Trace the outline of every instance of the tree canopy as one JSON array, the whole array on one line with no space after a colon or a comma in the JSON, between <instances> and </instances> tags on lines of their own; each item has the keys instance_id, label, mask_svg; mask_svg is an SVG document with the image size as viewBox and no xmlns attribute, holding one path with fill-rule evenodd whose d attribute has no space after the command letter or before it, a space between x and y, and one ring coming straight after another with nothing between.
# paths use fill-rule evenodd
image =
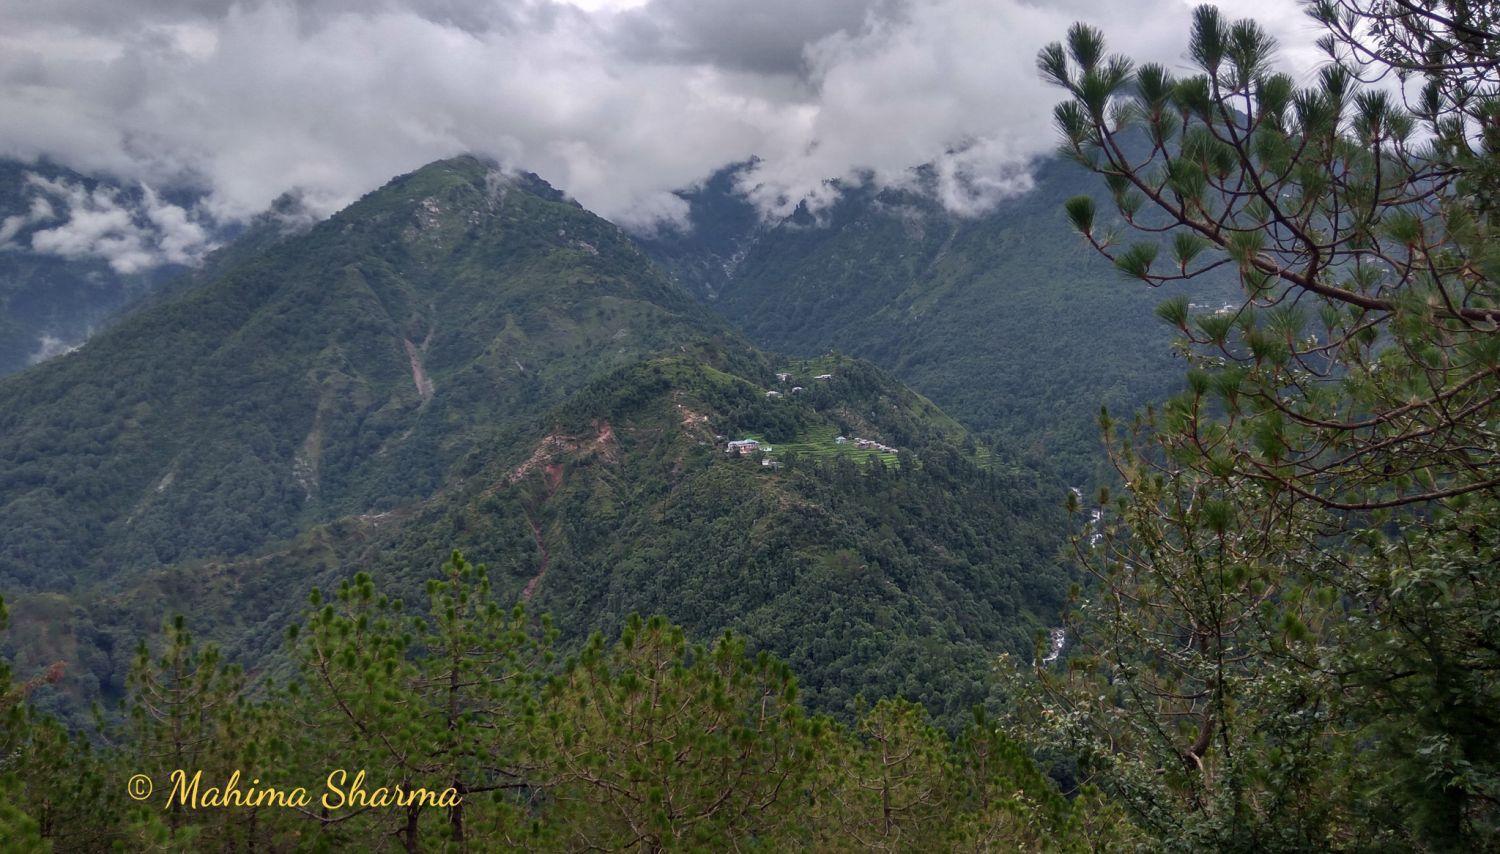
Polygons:
<instances>
[{"instance_id":1,"label":"tree canopy","mask_svg":"<svg viewBox=\"0 0 1500 854\"><path fill-rule=\"evenodd\" d=\"M1328 28L1328 63L1307 88L1273 69L1274 41L1253 20L1227 21L1214 6L1194 11L1189 52L1198 73L1178 78L1162 67L1107 54L1102 33L1080 23L1038 55L1040 72L1069 95L1055 110L1065 151L1103 177L1118 217L1108 222L1087 196L1069 201L1068 215L1085 240L1127 275L1155 286L1226 268L1238 274L1244 296L1220 311L1193 312L1185 298L1165 301L1158 314L1177 330L1189 368L1183 393L1125 423L1099 418L1125 491L1103 495L1075 547L1099 585L1074 611L1080 645L1065 667L1025 686L1043 698L1035 732L1079 758L1084 778L1109 790L1152 834L1190 847L1345 848L1494 845L1500 832L1500 752L1496 751L1500 609L1494 572L1500 535L1500 295L1491 190L1496 160L1493 4L1352 0L1309 4L1309 13ZM1369 86L1385 71L1402 86Z\"/></svg>"}]
</instances>

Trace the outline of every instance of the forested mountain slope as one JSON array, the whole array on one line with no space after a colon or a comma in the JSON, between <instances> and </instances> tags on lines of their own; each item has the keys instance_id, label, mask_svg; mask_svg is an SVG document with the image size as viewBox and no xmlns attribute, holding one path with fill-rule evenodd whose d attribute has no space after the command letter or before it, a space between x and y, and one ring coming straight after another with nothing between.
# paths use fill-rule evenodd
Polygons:
<instances>
[{"instance_id":1,"label":"forested mountain slope","mask_svg":"<svg viewBox=\"0 0 1500 854\"><path fill-rule=\"evenodd\" d=\"M336 514L377 510L433 492L453 466L497 429L547 410L607 367L720 332L714 320L666 281L614 227L572 204L535 178L507 178L476 159L443 162L393 182L303 235L227 264L217 275L121 322L79 351L0 383L0 580L9 585L64 587L73 579L204 555L242 553Z\"/></svg>"},{"instance_id":2,"label":"forested mountain slope","mask_svg":"<svg viewBox=\"0 0 1500 854\"><path fill-rule=\"evenodd\" d=\"M975 448L959 426L867 364L838 360L776 365L796 379L831 373L800 394L768 400L753 362L734 366L710 353L661 359L624 369L587 390L561 412L552 430L518 466L493 473L474 497L444 511L446 522L412 528L418 539L446 530L463 530L460 546L496 567L572 636L617 629L629 613L664 613L701 637L731 627L794 663L817 706L852 712L856 696L909 695L951 720L985 697L984 676L997 649L1029 653L1041 619L1061 610L1064 582L1055 560L1062 523L1056 499L1031 471ZM726 454L718 435L765 437L773 450L758 460ZM893 457L829 442L834 430L898 448Z\"/></svg>"},{"instance_id":3,"label":"forested mountain slope","mask_svg":"<svg viewBox=\"0 0 1500 854\"><path fill-rule=\"evenodd\" d=\"M1026 466L976 445L957 423L868 364L840 358L791 363L709 347L623 367L585 388L531 433L494 449L494 458L424 502L336 519L254 556L130 572L64 600L37 594L19 601L14 635L24 664L77 654L79 692L117 693L123 668L116 653L159 621L163 607L188 614L200 633L225 643L240 661L277 671L284 627L298 617L312 586L333 587L354 571L367 571L410 601L423 601L433 566L453 547L490 567L501 602L521 601L551 616L568 647L596 631L615 632L631 613L662 613L704 638L730 628L795 664L813 706L852 715L857 695L919 698L944 722L956 725L992 688L986 675L1000 650L1027 656L1061 608L1068 580L1057 559L1063 528L1057 490ZM833 377L794 397L766 398L777 371ZM768 454L728 455L722 435L767 438ZM832 442L836 430L881 441L895 454Z\"/></svg>"},{"instance_id":4,"label":"forested mountain slope","mask_svg":"<svg viewBox=\"0 0 1500 854\"><path fill-rule=\"evenodd\" d=\"M948 213L937 201L930 174L920 173L912 190L846 187L835 203L814 215L803 209L783 221L763 223L734 191L734 169L721 173L684 197L691 203L691 226L641 241L688 289L739 327L759 346L802 356L836 350L872 360L970 426L1015 440L1048 458L1075 483L1095 473L1100 455L1095 417L1101 404L1123 412L1163 399L1179 385L1181 368L1171 357L1171 333L1152 314L1160 295L1126 281L1070 231L1061 206L1069 196L1099 191L1079 167L1060 158L1038 161L1034 188L975 218ZM1217 286L1196 285L1195 299L1212 303L1218 296Z\"/></svg>"},{"instance_id":5,"label":"forested mountain slope","mask_svg":"<svg viewBox=\"0 0 1500 854\"><path fill-rule=\"evenodd\" d=\"M857 694L920 698L951 724L990 690L985 676L996 651L1025 653L1062 607L1060 485L978 443L956 422L870 364L835 356L790 361L755 350L668 280L626 236L529 176L505 176L481 161L461 157L406 175L302 235L231 254L71 354L0 383L0 577L16 616L9 644L21 668L68 661L70 698L118 695L129 649L174 610L258 671L279 667L282 628L300 613L308 590L364 569L418 601L434 566L454 547L493 567L500 596L551 613L567 644L618 627L631 612L664 613L703 638L731 627L794 663L817 706L852 714ZM745 455L725 453L728 439L756 439L762 447Z\"/></svg>"}]
</instances>

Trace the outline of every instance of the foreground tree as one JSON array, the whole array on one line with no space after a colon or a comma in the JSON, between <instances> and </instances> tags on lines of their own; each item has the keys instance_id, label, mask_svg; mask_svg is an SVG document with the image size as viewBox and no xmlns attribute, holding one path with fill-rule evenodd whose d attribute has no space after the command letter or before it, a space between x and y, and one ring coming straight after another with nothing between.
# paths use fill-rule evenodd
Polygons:
<instances>
[{"instance_id":1,"label":"foreground tree","mask_svg":"<svg viewBox=\"0 0 1500 854\"><path fill-rule=\"evenodd\" d=\"M41 849L41 838L36 821L18 806L22 779L19 773L23 745L28 734L28 711L23 690L13 685L9 664L0 660L0 836L13 840L20 850ZM8 623L8 614L3 597L0 597L0 630L4 630Z\"/></svg>"},{"instance_id":2,"label":"foreground tree","mask_svg":"<svg viewBox=\"0 0 1500 854\"><path fill-rule=\"evenodd\" d=\"M536 691L548 656L545 629L531 625L520 608L506 610L494 600L484 567L471 565L456 551L428 587L429 608L426 616L407 616L401 603L380 594L368 574L361 573L341 586L330 603L315 591L306 624L292 635L303 672L290 703L303 737L297 750L301 778L320 781L338 768L345 771L332 807L312 810L311 815L334 839L355 840L375 834L396 836L408 851L422 850L438 843L464 844L478 821L496 838L518 846L525 834L524 805L530 787L526 742L536 714ZM457 802L439 805L422 798L386 803L366 803L352 797L353 775L363 770L367 792L382 787L439 793L451 789Z\"/></svg>"},{"instance_id":3,"label":"foreground tree","mask_svg":"<svg viewBox=\"0 0 1500 854\"><path fill-rule=\"evenodd\" d=\"M633 618L612 650L597 635L546 692L542 757L552 769L549 796L565 847L581 849L639 848L646 850L712 847L730 839L786 840L800 819L799 810L810 795L806 786L821 755L827 721L808 716L797 701L795 681L786 665L764 654L748 657L742 641L727 634L710 647L689 645L679 628L659 618Z\"/></svg>"},{"instance_id":4,"label":"foreground tree","mask_svg":"<svg viewBox=\"0 0 1500 854\"><path fill-rule=\"evenodd\" d=\"M1179 330L1194 363L1188 396L1170 409L1157 435L1178 462L1208 479L1254 481L1282 505L1306 502L1334 511L1366 511L1438 502L1500 486L1497 426L1488 416L1497 402L1500 246L1492 238L1487 199L1463 180L1493 161L1492 153L1456 152L1440 104L1424 117L1405 112L1381 90L1359 90L1352 73L1339 63L1324 68L1315 87L1298 90L1288 76L1269 70L1274 43L1253 21L1225 22L1213 6L1196 11L1190 51L1203 74L1178 80L1161 67L1105 56L1102 35L1080 24L1038 58L1044 75L1073 95L1056 109L1068 153L1104 177L1124 224L1152 236L1124 247L1118 231L1100 223L1090 197L1070 199L1067 212L1081 233L1124 272L1153 284L1189 279L1219 269L1237 272L1245 292L1240 304L1195 317L1185 297L1164 302L1159 313ZM1164 243L1171 259L1158 264Z\"/></svg>"},{"instance_id":5,"label":"foreground tree","mask_svg":"<svg viewBox=\"0 0 1500 854\"><path fill-rule=\"evenodd\" d=\"M1100 496L1101 515L1077 542L1081 562L1100 582L1074 626L1080 647L1063 673L1043 672L1040 724L1082 759L1085 775L1116 794L1143 826L1179 844L1273 848L1495 844L1500 828L1499 758L1492 744L1500 639L1493 561L1500 532L1500 245L1492 238L1496 143L1493 4L1351 0L1309 7L1329 28L1330 63L1305 90L1271 68L1275 44L1253 21L1226 22L1212 6L1195 11L1189 52L1200 73L1183 78L1106 53L1101 34L1081 24L1039 54L1040 72L1070 95L1055 111L1067 153L1103 177L1120 221L1107 225L1089 196L1068 201L1068 214L1081 234L1125 273L1154 285L1232 271L1243 297L1215 312L1194 312L1186 297L1165 301L1158 313L1178 330L1190 368L1184 394L1124 426L1100 416L1126 493ZM1382 66L1423 82L1412 109L1358 81Z\"/></svg>"}]
</instances>

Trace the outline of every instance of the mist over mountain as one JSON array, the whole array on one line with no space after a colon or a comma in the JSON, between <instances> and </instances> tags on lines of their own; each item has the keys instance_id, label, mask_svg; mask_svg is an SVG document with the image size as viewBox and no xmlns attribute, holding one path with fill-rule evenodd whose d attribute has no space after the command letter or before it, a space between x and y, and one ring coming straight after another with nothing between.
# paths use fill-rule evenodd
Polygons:
<instances>
[{"instance_id":1,"label":"mist over mountain","mask_svg":"<svg viewBox=\"0 0 1500 854\"><path fill-rule=\"evenodd\" d=\"M149 627L165 600L248 661L276 660L275 634L296 614L291 590L332 583L355 566L416 586L424 568L455 546L495 569L502 594L536 602L574 640L636 612L663 613L700 634L731 627L795 663L821 707L850 711L858 693L912 692L948 720L985 696L984 661L998 649L1025 653L1062 606L1060 501L1065 485L1093 477L1098 459L1088 399L1124 408L1166 393L1175 375L1151 301L1058 236L1060 200L1083 185L1066 163L1043 162L1035 190L982 216L956 216L943 205L931 170L903 190L847 185L830 208L767 221L744 195L733 166L689 194L693 226L631 237L534 176L463 156L403 176L321 223L289 195L197 265L147 293L81 350L1 382L0 572L16 595L20 661L70 656L79 665L68 698L120 693L123 665L108 651ZM871 358L958 416L956 421L879 370L835 351ZM751 436L768 448L750 461L723 453L726 441ZM733 327L794 359L759 351ZM819 641L810 626L841 627ZM892 450L861 452L855 438Z\"/></svg>"},{"instance_id":2,"label":"mist over mountain","mask_svg":"<svg viewBox=\"0 0 1500 854\"><path fill-rule=\"evenodd\" d=\"M158 193L150 187L120 183L104 177L83 175L46 161L28 163L0 157L0 374L12 372L72 349L158 285L193 268L217 245L220 234L195 215L192 195Z\"/></svg>"},{"instance_id":3,"label":"mist over mountain","mask_svg":"<svg viewBox=\"0 0 1500 854\"><path fill-rule=\"evenodd\" d=\"M604 366L677 344L715 326L707 313L676 292L617 230L530 178L511 179L471 158L418 172L269 252L241 259L209 280L123 321L68 358L48 363L1 386L4 431L6 531L3 573L13 579L56 583L52 562L67 553L79 572L99 573L140 562L166 562L206 552L236 552L337 511L377 509L432 491L451 467L497 426L541 412ZM48 446L45 459L27 449Z\"/></svg>"},{"instance_id":4,"label":"mist over mountain","mask_svg":"<svg viewBox=\"0 0 1500 854\"><path fill-rule=\"evenodd\" d=\"M1158 24L1181 10L1172 0L1123 0L1110 4L1013 0L760 0L577 0L387 0L366 5L343 0L164 2L157 0L77 0L46 4L0 1L0 30L14 34L17 46L0 94L0 153L29 158L45 154L84 172L98 170L154 184L196 179L208 185L214 212L227 221L253 216L289 187L300 186L325 216L398 173L465 150L538 172L610 220L641 226L686 214L673 192L732 162L758 155L753 195L761 209L785 215L801 201L826 199L827 183L872 171L884 186L924 163L942 162L955 190L967 179L992 180L1016 171L1051 148L1050 95L1033 69L1035 51L1082 15L1127 39L1144 55L1169 64L1181 61L1183 34ZM1304 65L1308 42L1296 2L1223 0L1229 6L1275 14L1284 51Z\"/></svg>"},{"instance_id":5,"label":"mist over mountain","mask_svg":"<svg viewBox=\"0 0 1500 854\"><path fill-rule=\"evenodd\" d=\"M831 207L767 221L744 194L734 166L687 194L693 225L631 237L534 176L463 156L403 176L321 223L289 194L203 260L146 292L81 350L1 382L0 570L16 604L19 661L64 657L79 665L65 698L119 694L123 667L111 651L149 626L167 601L247 661L276 661L275 635L296 614L294 595L362 566L417 589L423 570L455 546L495 569L501 592L556 614L566 638L617 625L629 612L663 613L702 635L733 628L796 664L819 706L851 713L857 694L908 692L950 721L987 695L984 661L998 649L1025 654L1062 605L1060 500L1065 486L1094 476L1098 460L1089 399L1125 409L1168 392L1175 374L1151 301L1061 237L1060 200L1083 185L1064 162L1042 162L1036 189L977 218L948 211L930 169L903 190L844 185ZM958 420L875 368L834 353L863 356L910 381ZM730 438L764 443L752 461L723 453Z\"/></svg>"}]
</instances>

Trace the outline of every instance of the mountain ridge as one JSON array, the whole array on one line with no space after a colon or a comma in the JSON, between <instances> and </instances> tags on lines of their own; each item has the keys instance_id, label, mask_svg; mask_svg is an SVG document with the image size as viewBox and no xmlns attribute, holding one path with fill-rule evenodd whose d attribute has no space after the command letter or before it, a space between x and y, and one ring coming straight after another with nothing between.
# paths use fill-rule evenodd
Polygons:
<instances>
[{"instance_id":1,"label":"mountain ridge","mask_svg":"<svg viewBox=\"0 0 1500 854\"><path fill-rule=\"evenodd\" d=\"M1181 293L1216 295L1233 291L1234 283L1213 281L1154 292L1127 280L1072 233L1061 208L1067 197L1102 192L1078 165L1053 156L1034 163L1034 187L974 216L944 210L929 172L916 171L911 188L880 187L869 181L842 186L833 203L814 213L803 206L783 220L763 221L735 187L736 165L680 196L689 203L689 226L637 239L691 294L723 315L757 345L800 357L835 350L870 360L929 397L966 424L998 441L1016 442L1075 484L1107 480L1094 419L1101 405L1125 412L1167 397L1180 384L1181 366L1171 352L1172 333L1153 314L1157 300Z\"/></svg>"},{"instance_id":2,"label":"mountain ridge","mask_svg":"<svg viewBox=\"0 0 1500 854\"><path fill-rule=\"evenodd\" d=\"M250 547L260 531L289 536L308 506L314 518L336 512L369 509L428 492L485 432L484 422L539 414L604 363L700 336L731 336L725 327L666 282L613 227L570 203L495 183L489 165L462 157L404 177L313 228L118 323L76 353L0 382L0 457L17 463L0 480L7 534L0 575L35 577L37 566L71 554L100 567ZM179 525L196 510L176 503L173 495L217 494L221 487L256 494L226 499L219 525ZM112 555L56 547L85 535L100 540L109 527L125 536ZM48 436L80 434L90 430L89 444L61 448ZM212 445L171 442L178 435L215 435ZM101 480L108 485L104 500L83 507L71 497L97 498ZM449 326L437 330L428 317L441 309ZM101 373L125 380L91 388ZM532 328L506 320L525 316ZM433 383L450 392L432 397ZM183 491L187 477L202 483ZM94 470L102 454L108 469Z\"/></svg>"},{"instance_id":3,"label":"mountain ridge","mask_svg":"<svg viewBox=\"0 0 1500 854\"><path fill-rule=\"evenodd\" d=\"M917 694L952 721L987 696L987 663L997 651L1024 652L1061 606L1065 575L1057 564L1061 490L1029 466L991 450L934 405L869 364L838 356L795 361L759 351L669 280L627 235L529 176L507 176L468 156L439 162L395 180L321 224L224 261L93 339L77 352L0 382L0 570L14 604L18 663L32 666L54 652L77 664L68 701L120 694L123 652L169 608L184 610L242 661L277 668L280 632L312 585L331 587L357 567L420 599L428 569L457 547L491 566L501 595L552 613L570 644L635 612L665 612L704 637L729 628L801 664L819 707L852 714L858 695ZM763 447L745 457L726 453L728 438L757 439Z\"/></svg>"}]
</instances>

